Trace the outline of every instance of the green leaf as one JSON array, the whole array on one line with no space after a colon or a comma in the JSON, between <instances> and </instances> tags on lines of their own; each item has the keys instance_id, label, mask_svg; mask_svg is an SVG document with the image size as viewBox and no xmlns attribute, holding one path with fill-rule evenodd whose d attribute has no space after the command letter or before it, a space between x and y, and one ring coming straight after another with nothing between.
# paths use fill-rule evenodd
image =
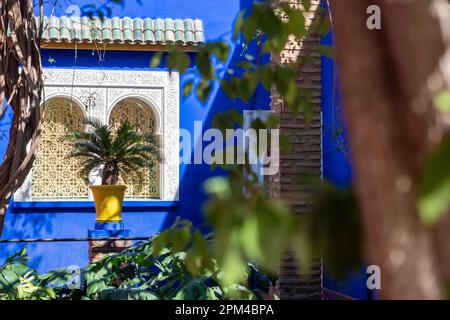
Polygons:
<instances>
[{"instance_id":1,"label":"green leaf","mask_svg":"<svg viewBox=\"0 0 450 320\"><path fill-rule=\"evenodd\" d=\"M206 45L211 54L215 55L221 62L226 63L228 59L229 53L229 48L226 42L222 41L219 41L215 42L211 42Z\"/></svg>"},{"instance_id":2,"label":"green leaf","mask_svg":"<svg viewBox=\"0 0 450 320\"><path fill-rule=\"evenodd\" d=\"M302 0L302 4L305 10L308 11L311 9L311 0Z\"/></svg>"},{"instance_id":3,"label":"green leaf","mask_svg":"<svg viewBox=\"0 0 450 320\"><path fill-rule=\"evenodd\" d=\"M257 74L253 72L247 72L243 75L242 79L235 79L237 85L236 86L238 97L242 99L244 102L248 102L249 100L255 93L256 87L257 89L258 81Z\"/></svg>"},{"instance_id":4,"label":"green leaf","mask_svg":"<svg viewBox=\"0 0 450 320\"><path fill-rule=\"evenodd\" d=\"M238 16L234 25L233 32L233 41L237 41L239 34L240 31L244 22L244 17L246 10L244 9L245 10L241 10Z\"/></svg>"},{"instance_id":5,"label":"green leaf","mask_svg":"<svg viewBox=\"0 0 450 320\"><path fill-rule=\"evenodd\" d=\"M3 270L0 274L0 290L7 292L5 293L11 298L9 299L14 299L16 295L16 289L19 284L20 284L20 280L16 273L10 270Z\"/></svg>"},{"instance_id":6,"label":"green leaf","mask_svg":"<svg viewBox=\"0 0 450 320\"><path fill-rule=\"evenodd\" d=\"M290 152L292 148L292 145L288 136L281 134L279 137L280 141L279 142L280 146L280 150L284 153L286 154Z\"/></svg>"},{"instance_id":7,"label":"green leaf","mask_svg":"<svg viewBox=\"0 0 450 320\"><path fill-rule=\"evenodd\" d=\"M288 12L289 17L288 28L290 33L295 35L298 39L302 39L306 34L305 21L304 13L299 10L290 10L292 11Z\"/></svg>"},{"instance_id":8,"label":"green leaf","mask_svg":"<svg viewBox=\"0 0 450 320\"><path fill-rule=\"evenodd\" d=\"M171 232L171 243L173 252L179 252L185 249L190 239L190 232L191 231L186 228L174 228Z\"/></svg>"},{"instance_id":9,"label":"green leaf","mask_svg":"<svg viewBox=\"0 0 450 320\"><path fill-rule=\"evenodd\" d=\"M14 264L10 266L10 270L17 274L17 275L22 276L23 276L31 271L34 271L27 266L28 265L21 264Z\"/></svg>"},{"instance_id":10,"label":"green leaf","mask_svg":"<svg viewBox=\"0 0 450 320\"><path fill-rule=\"evenodd\" d=\"M182 96L185 97L189 96L191 94L194 87L194 81L192 80L188 80L184 85L182 91Z\"/></svg>"},{"instance_id":11,"label":"green leaf","mask_svg":"<svg viewBox=\"0 0 450 320\"><path fill-rule=\"evenodd\" d=\"M435 106L439 111L444 112L450 112L450 93L449 91L445 91L440 93L435 97L434 102Z\"/></svg>"},{"instance_id":12,"label":"green leaf","mask_svg":"<svg viewBox=\"0 0 450 320\"><path fill-rule=\"evenodd\" d=\"M266 90L270 90L273 84L274 74L274 73L271 67L270 69L270 66L263 66L258 69L259 74L260 74L259 78L261 78L259 80L263 86Z\"/></svg>"},{"instance_id":13,"label":"green leaf","mask_svg":"<svg viewBox=\"0 0 450 320\"><path fill-rule=\"evenodd\" d=\"M429 158L425 164L421 180L421 185L420 196L418 204L418 208L420 216L423 222L428 225L431 225L438 221L440 217L444 214L449 207L450 203L450 136L447 136L442 144Z\"/></svg>"},{"instance_id":14,"label":"green leaf","mask_svg":"<svg viewBox=\"0 0 450 320\"><path fill-rule=\"evenodd\" d=\"M279 126L280 122L280 118L276 114L270 113L267 120L267 127L270 128L277 128Z\"/></svg>"},{"instance_id":15,"label":"green leaf","mask_svg":"<svg viewBox=\"0 0 450 320\"><path fill-rule=\"evenodd\" d=\"M182 74L183 73L184 73L189 66L190 65L190 61L189 56L185 53L179 50L174 50L170 52L169 53L167 59L167 65L170 71L175 69Z\"/></svg>"},{"instance_id":16,"label":"green leaf","mask_svg":"<svg viewBox=\"0 0 450 320\"><path fill-rule=\"evenodd\" d=\"M152 68L156 68L160 66L162 62L163 54L163 52L155 52L152 57L151 59L150 66Z\"/></svg>"},{"instance_id":17,"label":"green leaf","mask_svg":"<svg viewBox=\"0 0 450 320\"><path fill-rule=\"evenodd\" d=\"M23 247L20 251L16 252L9 257L8 258L5 263L5 265L14 263L25 264L28 259L28 256L26 252L26 247Z\"/></svg>"},{"instance_id":18,"label":"green leaf","mask_svg":"<svg viewBox=\"0 0 450 320\"><path fill-rule=\"evenodd\" d=\"M196 91L196 95L201 102L204 103L206 102L209 97L210 94L212 89L212 83L210 82L204 81L202 80L197 86Z\"/></svg>"},{"instance_id":19,"label":"green leaf","mask_svg":"<svg viewBox=\"0 0 450 320\"><path fill-rule=\"evenodd\" d=\"M243 34L246 43L250 42L255 36L256 36L258 27L258 21L256 17L252 14L253 15L248 16L242 24L241 29L242 34Z\"/></svg>"},{"instance_id":20,"label":"green leaf","mask_svg":"<svg viewBox=\"0 0 450 320\"><path fill-rule=\"evenodd\" d=\"M223 269L223 278L221 281L225 287L237 283L242 283L245 277L243 271L243 269L246 265L242 255L240 253L240 236L239 231L235 228L229 231L228 245L224 253L220 253L223 257L223 261L222 265Z\"/></svg>"},{"instance_id":21,"label":"green leaf","mask_svg":"<svg viewBox=\"0 0 450 320\"><path fill-rule=\"evenodd\" d=\"M153 244L153 253L156 257L160 255L162 250L169 244L170 232L169 230L166 230L154 237L152 244Z\"/></svg>"},{"instance_id":22,"label":"green leaf","mask_svg":"<svg viewBox=\"0 0 450 320\"><path fill-rule=\"evenodd\" d=\"M300 273L307 273L311 270L313 255L313 242L314 240L310 233L311 233L311 215L303 215L299 218L299 222L298 229L294 233L291 240L291 248L294 254L300 269Z\"/></svg>"},{"instance_id":23,"label":"green leaf","mask_svg":"<svg viewBox=\"0 0 450 320\"><path fill-rule=\"evenodd\" d=\"M318 196L315 200L316 205L314 211L311 215L311 227L309 228L310 236L309 242L314 245L311 249L316 256L321 253L332 277L338 280L343 280L349 272L359 270L363 262L362 255L363 242L362 231L362 225L355 197L352 189L338 189L328 184L324 183L322 188ZM297 252L296 256L301 258L301 254ZM336 248L343 248L337 251ZM296 243L302 245L300 241Z\"/></svg>"},{"instance_id":24,"label":"green leaf","mask_svg":"<svg viewBox=\"0 0 450 320\"><path fill-rule=\"evenodd\" d=\"M224 80L222 80L220 86L221 84L221 88L229 98L233 100L236 98L237 94L234 84L234 81Z\"/></svg>"},{"instance_id":25,"label":"green leaf","mask_svg":"<svg viewBox=\"0 0 450 320\"><path fill-rule=\"evenodd\" d=\"M333 46L325 45L320 45L319 48L319 52L324 56L331 59L334 59L334 48Z\"/></svg>"},{"instance_id":26,"label":"green leaf","mask_svg":"<svg viewBox=\"0 0 450 320\"><path fill-rule=\"evenodd\" d=\"M285 48L289 35L289 34L286 29L280 29L283 31L279 35L270 37L266 42L264 46L265 50L266 50L275 54L279 54Z\"/></svg>"},{"instance_id":27,"label":"green leaf","mask_svg":"<svg viewBox=\"0 0 450 320\"><path fill-rule=\"evenodd\" d=\"M197 67L204 80L211 80L213 76L213 67L211 62L210 53L208 50L208 48L204 46L205 47L201 47L197 54L196 61Z\"/></svg>"},{"instance_id":28,"label":"green leaf","mask_svg":"<svg viewBox=\"0 0 450 320\"><path fill-rule=\"evenodd\" d=\"M252 213L246 217L243 223L241 233L241 241L243 248L245 252L248 257L252 257L255 262L258 263L264 262L263 261L264 254L260 246L261 241L260 238L262 236L259 225L258 214Z\"/></svg>"},{"instance_id":29,"label":"green leaf","mask_svg":"<svg viewBox=\"0 0 450 320\"><path fill-rule=\"evenodd\" d=\"M259 233L260 231L259 240L263 253L263 261L262 266L266 270L272 273L276 273L278 271L282 257L286 249L287 242L291 232L292 218L292 214L286 204L280 201L274 200L270 200L268 201L260 201L256 203L256 207L255 209L258 214ZM271 234L271 237L267 237L266 234ZM250 255L250 259L254 258Z\"/></svg>"},{"instance_id":30,"label":"green leaf","mask_svg":"<svg viewBox=\"0 0 450 320\"><path fill-rule=\"evenodd\" d=\"M213 194L220 197L226 198L230 196L231 192L229 184L227 179L223 177L215 177L207 180L204 185L205 190L210 194Z\"/></svg>"},{"instance_id":31,"label":"green leaf","mask_svg":"<svg viewBox=\"0 0 450 320\"><path fill-rule=\"evenodd\" d=\"M288 105L292 105L296 99L298 90L298 88L297 84L295 80L288 81L286 93L283 96L283 97L285 101Z\"/></svg>"}]
</instances>

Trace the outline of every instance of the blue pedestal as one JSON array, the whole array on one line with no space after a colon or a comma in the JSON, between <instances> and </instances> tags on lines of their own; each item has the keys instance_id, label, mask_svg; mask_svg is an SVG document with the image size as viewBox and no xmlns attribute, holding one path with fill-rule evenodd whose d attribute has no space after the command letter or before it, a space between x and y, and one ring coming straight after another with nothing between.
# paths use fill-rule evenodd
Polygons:
<instances>
[{"instance_id":1,"label":"blue pedestal","mask_svg":"<svg viewBox=\"0 0 450 320\"><path fill-rule=\"evenodd\" d=\"M93 238L119 237L131 237L131 231L124 228L124 224L121 222L96 222L94 228L95 229L88 229L88 237Z\"/></svg>"}]
</instances>

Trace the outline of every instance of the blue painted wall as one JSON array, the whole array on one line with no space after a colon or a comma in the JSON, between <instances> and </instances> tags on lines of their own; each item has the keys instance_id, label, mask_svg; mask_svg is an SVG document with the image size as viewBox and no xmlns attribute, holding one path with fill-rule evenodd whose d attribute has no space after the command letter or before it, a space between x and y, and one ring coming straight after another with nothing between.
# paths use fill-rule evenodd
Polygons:
<instances>
[{"instance_id":1,"label":"blue painted wall","mask_svg":"<svg viewBox=\"0 0 450 320\"><path fill-rule=\"evenodd\" d=\"M112 5L112 15L120 16L143 17L199 18L203 20L206 40L227 40L233 53L228 65L233 67L240 58L241 48L240 44L231 42L231 26L238 12L250 4L251 0L147 0L140 4L132 0L127 0L124 7ZM188 218L198 226L203 226L202 208L205 198L202 189L203 182L213 175L222 173L212 171L208 165L180 165L180 201L176 203L151 204L145 203L140 206L130 203L125 204L123 217L126 228L131 229L133 236L149 236L169 226L177 216ZM3 238L70 237L86 237L88 228L93 228L95 217L93 203L74 203L64 204L41 203L23 207L12 205L7 214ZM334 77L334 62L330 59L323 57L322 62L323 154L323 177L340 186L347 186L351 180L351 168L345 156L337 150L333 135L334 111L336 105L340 103L339 90ZM78 51L76 61L74 51L66 50L43 50L43 62L46 68L65 68L70 67L96 69L121 69L148 70L152 52L107 51L103 61L99 61L97 54L90 50ZM28 244L31 265L41 272L74 264L82 266L88 262L87 243L81 242ZM208 102L202 105L193 95L185 99L180 97L181 104L180 115L180 127L193 131L194 121L203 121L206 128L210 126L214 115L235 105L216 86ZM364 273L350 274L346 281L337 282L325 275L324 287L358 298L365 298ZM8 141L7 137L12 114L9 112L0 122L0 154L1 158ZM260 89L256 97L246 109L269 108L269 96ZM0 244L0 265L9 254L21 249L23 244ZM76 2L81 6L92 2L101 7L102 1L84 0ZM57 5L55 15L65 15L65 8ZM324 44L332 44L332 36L324 38ZM188 74L181 77L181 84L193 75ZM244 103L237 103L238 108L244 108ZM252 46L249 53L255 52L256 48ZM53 58L54 63L49 63L49 58ZM47 15L51 11L47 7Z\"/></svg>"},{"instance_id":2,"label":"blue painted wall","mask_svg":"<svg viewBox=\"0 0 450 320\"><path fill-rule=\"evenodd\" d=\"M231 43L231 32L233 22L240 10L249 5L252 1L225 0L164 0L144 1L140 4L131 0L127 0L124 7L111 5L113 16L147 17L196 18L203 20L206 41L220 39L228 42L232 53L228 66L234 66L241 57L241 43ZM149 236L171 225L177 216L190 219L196 226L203 227L202 206L206 198L202 190L203 182L214 174L223 174L218 171L213 172L208 165L180 165L180 185L179 189L180 199L178 203L125 203L123 216L125 227L131 230L133 236ZM90 202L62 204L58 203L32 203L26 206L12 203L6 217L3 238L41 238L86 237L88 228L93 228L95 220L94 204ZM54 50L42 50L44 68L65 68L70 67L96 69L119 69L150 70L151 52L123 51L106 51L103 61L99 61L97 54L91 50L79 50L76 55L73 50ZM56 268L71 265L85 266L88 261L88 247L86 242L65 242L63 243L32 243L27 245L31 266L43 272ZM185 98L180 97L180 127L193 132L194 121L203 121L206 130L209 126L215 114L234 106L245 108L243 103L233 104L216 85L208 101L204 105L193 96ZM246 109L260 108L268 109L270 100L267 92L260 90ZM11 113L0 122L0 153L4 151L8 141L7 137L1 136L2 132L8 134ZM0 244L0 265L7 256L23 247L23 244ZM90 2L101 6L102 1L85 0L76 2L81 6ZM56 6L55 15L65 15L65 8ZM188 73L181 76L181 84L194 75ZM249 54L257 49L251 46ZM156 70L165 70L164 65ZM46 8L46 13L50 14L50 8ZM195 53L190 56L195 59Z\"/></svg>"},{"instance_id":3,"label":"blue painted wall","mask_svg":"<svg viewBox=\"0 0 450 320\"><path fill-rule=\"evenodd\" d=\"M348 157L347 152L343 152L338 146L337 139L342 139L346 145L345 126L338 114L342 111L340 90L335 62L331 59L326 57L322 57L322 90L323 140L322 146L323 154L323 173L324 179L332 182L336 187L347 187L351 185L352 181L352 169ZM366 299L370 298L367 292L365 267L362 266L358 272L351 273L343 280L337 281L329 276L326 271L328 262L324 261L325 271L323 283L323 287L356 299ZM322 41L323 45L333 45L333 38L330 32ZM344 130L344 137L335 137L335 126L341 126ZM334 248L337 250L345 250L345 248Z\"/></svg>"}]
</instances>

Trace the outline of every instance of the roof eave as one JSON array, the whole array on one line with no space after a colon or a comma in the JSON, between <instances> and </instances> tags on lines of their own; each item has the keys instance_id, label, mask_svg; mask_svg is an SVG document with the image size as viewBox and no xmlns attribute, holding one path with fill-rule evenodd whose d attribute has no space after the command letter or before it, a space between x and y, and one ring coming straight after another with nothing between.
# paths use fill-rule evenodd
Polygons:
<instances>
[{"instance_id":1,"label":"roof eave","mask_svg":"<svg viewBox=\"0 0 450 320\"><path fill-rule=\"evenodd\" d=\"M118 43L96 42L65 42L45 41L41 41L41 48L46 49L53 49L92 50L131 51L169 51L170 47L166 44L138 43ZM187 44L183 45L179 44L178 47L181 51L188 52L195 52L199 50L199 45Z\"/></svg>"}]
</instances>

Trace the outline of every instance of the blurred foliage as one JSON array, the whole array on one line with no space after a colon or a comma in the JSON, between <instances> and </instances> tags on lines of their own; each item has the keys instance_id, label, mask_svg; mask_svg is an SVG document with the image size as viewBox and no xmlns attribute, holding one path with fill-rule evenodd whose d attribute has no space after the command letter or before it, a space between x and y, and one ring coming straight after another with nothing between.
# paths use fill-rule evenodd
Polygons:
<instances>
[{"instance_id":1,"label":"blurred foliage","mask_svg":"<svg viewBox=\"0 0 450 320\"><path fill-rule=\"evenodd\" d=\"M317 8L316 16L311 25L307 25L304 12L311 9L310 1L303 1L304 10L291 8L287 3L282 3L276 11L267 2L254 2L252 9L244 9L239 15L235 24L233 34L233 41L242 45L241 59L232 67L223 67L230 62L230 49L227 43L223 41L213 41L199 47L196 53L194 64L196 68L188 71L195 74L199 80L194 82L190 81L183 87L183 95L188 96L193 92L202 103L209 98L214 80L220 83L221 88L232 100L239 99L247 103L254 95L259 84L268 91L274 86L282 97L285 104L297 114L301 113L310 121L312 114L312 108L309 102L311 98L308 91L298 87L296 80L296 75L301 68L308 63L310 57L303 57L289 64L281 65L275 61L263 62L266 55L279 56L286 45L287 39L291 35L301 39L311 33L320 34L329 30L328 20L322 15L321 8ZM167 65L170 70L175 69L182 73L186 71L190 65L188 53L182 51L180 47L174 45L170 47L168 54L157 53L151 58L150 67L158 67L166 59ZM319 47L322 53L332 56L332 48L324 45ZM247 50L251 43L257 44L258 48L257 53L252 55Z\"/></svg>"},{"instance_id":2,"label":"blurred foliage","mask_svg":"<svg viewBox=\"0 0 450 320\"><path fill-rule=\"evenodd\" d=\"M439 93L435 98L435 105L438 110L442 112L450 112L450 92L446 91Z\"/></svg>"},{"instance_id":3,"label":"blurred foliage","mask_svg":"<svg viewBox=\"0 0 450 320\"><path fill-rule=\"evenodd\" d=\"M423 168L420 187L420 196L418 204L419 215L425 225L432 225L438 221L441 216L448 212L450 204L450 135L448 134L444 138L443 142L433 151L426 161ZM434 103L437 111L447 116L450 111L450 92L444 91L435 96Z\"/></svg>"},{"instance_id":4,"label":"blurred foliage","mask_svg":"<svg viewBox=\"0 0 450 320\"><path fill-rule=\"evenodd\" d=\"M354 216L353 198L329 187L321 189L321 183L310 185L316 189L318 201L330 201L330 205L317 206L315 215L296 216L285 202L271 198L268 193L270 185L261 183L257 175L248 164L234 165L213 165L226 171L228 176L213 178L205 183L204 190L210 197L204 208L207 221L215 233L207 238L198 230L193 231L190 223L184 220L157 235L149 242L139 244L118 255L106 258L83 269L83 290L68 290L64 285L69 275L63 270L57 270L32 281L38 288L50 286L56 288L58 298L109 299L184 299L255 298L255 293L249 289L255 282L249 269L250 260L264 273L276 278L283 256L290 249L296 258L303 274L311 267L312 257L319 257L323 253L328 260L327 266L340 277L360 261L359 220ZM290 36L294 36L298 41L311 34L320 35L329 31L328 15L320 7L314 8L309 0L301 0L302 8L293 8L282 2L275 8L269 1L254 2L252 6L239 13L232 31L232 40L239 52L239 61L231 66L231 48L226 41L212 41L198 47L194 55L190 55L176 45L168 45L168 52L154 52L148 66L156 68L164 64L171 70L193 75L183 85L182 94L184 98L194 95L201 103L206 103L216 88L220 87L232 101L227 111L215 115L212 126L225 133L226 129L243 127L242 114L235 108L238 102L250 103L259 87L269 91L274 87L283 101L283 107L291 110L298 121L311 122L313 114L312 97L308 89L299 88L296 81L297 76L310 61L311 57L303 56L296 60L280 64L278 60ZM107 17L112 13L109 5L81 7L83 15ZM258 129L273 129L279 126L280 118L272 113L266 121L254 120L250 127ZM281 152L289 153L292 145L286 136L280 135ZM319 52L327 57L333 57L333 47L320 45ZM339 251L332 250L333 245L347 247L345 260L338 259ZM315 17L309 25L307 15L315 10ZM258 290L268 296L270 284ZM113 0L113 4L123 5L124 0ZM336 221L339 228L332 229Z\"/></svg>"},{"instance_id":5,"label":"blurred foliage","mask_svg":"<svg viewBox=\"0 0 450 320\"><path fill-rule=\"evenodd\" d=\"M418 205L420 216L423 222L428 225L431 225L437 222L441 216L447 212L450 204L450 136L447 136L442 144L431 154L426 162L423 170L421 182L420 197Z\"/></svg>"},{"instance_id":6,"label":"blurred foliage","mask_svg":"<svg viewBox=\"0 0 450 320\"><path fill-rule=\"evenodd\" d=\"M44 287L39 285L38 274L26 265L27 256L24 248L22 250L14 254L8 258L4 265L0 267L0 300L47 300L56 298L56 293L52 287Z\"/></svg>"},{"instance_id":7,"label":"blurred foliage","mask_svg":"<svg viewBox=\"0 0 450 320\"><path fill-rule=\"evenodd\" d=\"M280 201L267 199L258 192L250 193L245 197L242 192L242 186L249 182L243 181L244 176L236 177L239 172L230 172L234 177L230 179L222 177L213 178L208 181L205 187L211 198L205 207L208 220L215 232L214 243L214 253L227 276L224 283L243 282L246 261L250 260L261 266L266 273L274 274L278 272L280 261L289 243L295 247L295 236L298 230L298 222L291 213L287 205Z\"/></svg>"},{"instance_id":8,"label":"blurred foliage","mask_svg":"<svg viewBox=\"0 0 450 320\"><path fill-rule=\"evenodd\" d=\"M206 188L211 198L206 207L208 220L216 232L215 256L230 277L229 282L239 281L240 272L248 259L257 261L266 272L277 272L284 251L293 249L300 266L310 266L312 256L324 256L329 271L337 278L343 278L348 271L356 270L362 263L362 227L355 198L351 190L339 190L326 183L320 183L316 197L313 201L316 205L315 214L297 218L286 204L269 198L265 187L260 185L249 167L237 165L222 167L229 172L227 178L215 178L207 183ZM310 1L301 1L303 9L293 8L286 2L280 2L277 7L271 6L271 2L255 2L251 9L241 12L234 26L233 40L243 45L242 59L233 67L227 67L225 76L221 78L224 62L231 62L225 57L226 47L213 42L199 48L195 64L199 66L192 71L200 80L188 83L189 87L182 90L185 97L192 92L204 103L211 94L211 81L215 80L232 101L250 102L259 86L269 91L273 88L280 94L285 108L289 108L295 116L302 115L307 124L311 121L313 112L309 90L300 89L296 82L296 76L309 61L310 57L300 57L296 60L279 64L278 59L291 34L299 41L309 34L323 34L329 31L329 21L320 7L316 9L315 19L308 26L305 11L312 9ZM450 202L450 144L448 138L428 160L423 173L420 199L418 205L421 217L425 223L433 223L447 210ZM212 125L221 129L232 128L239 124L237 111L228 111L217 116ZM447 91L437 96L435 102L438 110L444 112L450 110L450 96ZM342 130L333 133L341 150L347 150L344 134ZM321 46L319 50L324 55L332 57L334 52L330 46ZM251 55L247 50L252 43L258 45L257 55ZM285 137L281 137L280 142L289 152L289 143ZM185 66L170 65L171 69L186 71ZM269 62L262 62L265 55L276 57ZM279 119L273 125L263 124L268 128L277 126ZM217 69L214 62L218 59L221 63ZM177 50L176 55L186 54ZM262 124L252 123L253 128Z\"/></svg>"},{"instance_id":9,"label":"blurred foliage","mask_svg":"<svg viewBox=\"0 0 450 320\"><path fill-rule=\"evenodd\" d=\"M343 277L348 270L356 269L361 264L361 231L355 203L351 193L335 190L329 186L322 188L322 184L314 184L313 188L318 187L317 199L321 205L316 207L316 215L296 216L285 202L268 197L269 184L261 185L256 173L247 165L219 165L228 173L226 177L216 177L206 182L205 190L211 196L205 207L207 221L214 230L213 253L227 278L221 280L222 285L245 282L246 261L254 261L268 274L277 274L283 257L287 250L292 250L303 275L311 265L313 257L319 257L323 253L334 275ZM312 120L313 110L310 91L298 87L296 80L298 74L309 62L311 57L306 56L281 64L275 58L268 61L265 57L280 57L290 35L299 40L311 34L320 35L329 31L329 22L321 7L313 8L310 1L302 1L303 8L294 8L282 2L275 8L268 1L254 2L252 7L241 12L236 20L232 40L242 47L239 60L235 65L231 65L230 49L224 41L211 42L199 47L193 63L189 63L188 55L176 46L171 47L166 56L161 53L154 56L149 64L153 67L159 66L165 59L170 70L192 73L194 80L187 81L182 90L184 97L194 94L204 104L209 98L216 82L233 102L228 111L215 115L212 126L222 131L232 128L242 128L242 116L237 110L235 103L239 101L249 103L260 86L269 92L273 87L280 94L285 107L293 111L295 119L301 115L307 124ZM252 124L253 129L268 129L277 128L280 121L278 116L272 114L267 121L255 120ZM283 152L290 152L290 141L284 136L280 136L280 147ZM333 49L329 46L320 46L320 53L332 57ZM308 24L307 13L316 10L314 19ZM342 251L332 249L338 247L347 249L342 260ZM199 266L205 268L206 264L198 262Z\"/></svg>"},{"instance_id":10,"label":"blurred foliage","mask_svg":"<svg viewBox=\"0 0 450 320\"><path fill-rule=\"evenodd\" d=\"M328 182L316 183L313 190L315 207L312 215L309 216L310 222L309 229L304 231L310 233L310 239L314 239L311 245L314 247L316 252L321 252L327 267L327 272L336 279L344 279L349 271L359 271L363 262L363 236L362 223L353 189L349 188L338 189Z\"/></svg>"},{"instance_id":11,"label":"blurred foliage","mask_svg":"<svg viewBox=\"0 0 450 320\"><path fill-rule=\"evenodd\" d=\"M176 222L173 226L148 241L138 243L119 254L107 257L80 270L79 275L74 275L73 269L59 269L40 275L25 264L28 258L24 249L10 257L4 266L0 268L0 299L27 299L122 300L170 300L175 299L194 300L244 299L277 298L271 291L272 279L258 271L253 264L247 264L243 274L244 285L237 283L229 283L225 286L220 284L224 274L210 254L211 250L208 243L210 236L203 237L198 231L193 231L190 223L184 220Z\"/></svg>"}]
</instances>

